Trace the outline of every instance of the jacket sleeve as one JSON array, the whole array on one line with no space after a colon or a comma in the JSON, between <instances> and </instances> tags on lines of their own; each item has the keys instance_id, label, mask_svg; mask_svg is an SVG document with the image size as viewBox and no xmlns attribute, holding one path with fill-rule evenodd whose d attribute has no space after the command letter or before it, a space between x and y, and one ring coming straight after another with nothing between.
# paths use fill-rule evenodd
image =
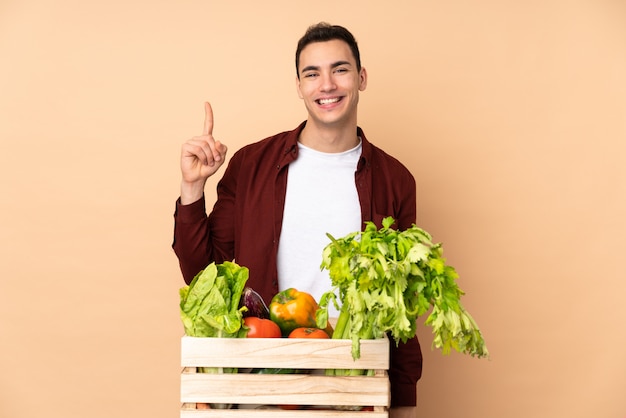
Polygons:
<instances>
[{"instance_id":1,"label":"jacket sleeve","mask_svg":"<svg viewBox=\"0 0 626 418\"><path fill-rule=\"evenodd\" d=\"M422 370L422 356L420 344L417 337L415 337L405 343L400 342L397 346L394 340L390 340L390 365L389 374L391 389L391 407L408 406L416 406L416 385L421 376Z\"/></svg>"},{"instance_id":2,"label":"jacket sleeve","mask_svg":"<svg viewBox=\"0 0 626 418\"><path fill-rule=\"evenodd\" d=\"M397 228L401 230L405 230L412 227L416 221L417 215L417 208L416 185L415 179L409 171L405 170L402 176L397 176L395 181L397 189L395 192L395 199L398 203L395 213L397 224Z\"/></svg>"},{"instance_id":3,"label":"jacket sleeve","mask_svg":"<svg viewBox=\"0 0 626 418\"><path fill-rule=\"evenodd\" d=\"M390 360L390 368L389 372L391 387L391 407L416 406L416 383L421 378L423 358L420 345L417 335L413 338L404 343L396 345L395 341L391 341ZM394 176L395 194L394 200L398 202L395 214L398 228L404 230L412 227L416 220L417 214L416 183L414 178L409 171L403 168L398 175Z\"/></svg>"},{"instance_id":4,"label":"jacket sleeve","mask_svg":"<svg viewBox=\"0 0 626 418\"><path fill-rule=\"evenodd\" d=\"M189 284L197 274L211 262L222 263L226 261L233 261L235 257L234 242L234 235L236 218L235 211L235 197L237 188L239 168L241 164L241 155L238 151L233 156L227 166L223 176L218 183L217 190L217 200L211 212L207 217L205 198L204 196L197 201L188 205L182 205L179 198L176 203L176 209L174 215L174 237L172 247L179 261L181 271L185 282Z\"/></svg>"},{"instance_id":5,"label":"jacket sleeve","mask_svg":"<svg viewBox=\"0 0 626 418\"><path fill-rule=\"evenodd\" d=\"M174 215L174 237L172 247L179 261L180 268L185 281L188 285L199 271L204 269L209 263L210 255L208 249L208 221L205 208L205 201L204 196L199 200L189 205L182 205L178 198Z\"/></svg>"}]
</instances>

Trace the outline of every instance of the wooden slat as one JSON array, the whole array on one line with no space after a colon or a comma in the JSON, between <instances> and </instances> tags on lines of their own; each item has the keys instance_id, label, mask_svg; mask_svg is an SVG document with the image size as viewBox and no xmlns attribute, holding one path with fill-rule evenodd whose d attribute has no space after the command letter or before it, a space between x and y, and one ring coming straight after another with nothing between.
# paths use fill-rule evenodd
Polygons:
<instances>
[{"instance_id":1,"label":"wooden slat","mask_svg":"<svg viewBox=\"0 0 626 418\"><path fill-rule=\"evenodd\" d=\"M351 356L351 340L340 340L271 338L243 339L213 338L202 338L183 336L181 343L181 366L186 367L192 366L215 367L253 368L286 368L285 364L289 364L288 368L306 369L389 369L389 342L387 338L376 340L361 340L361 357L356 361Z\"/></svg>"},{"instance_id":2,"label":"wooden slat","mask_svg":"<svg viewBox=\"0 0 626 418\"><path fill-rule=\"evenodd\" d=\"M361 358L355 361L351 357L351 340L291 339L234 339L198 338L183 336L181 342L181 364L183 368L181 375L181 418L253 418L388 418L389 392L389 342L388 338L361 341ZM324 369L351 369L374 370L375 376L324 376ZM274 374L246 373L252 368L276 368L300 370L312 369L312 373ZM197 404L218 403L237 404L248 409L198 409ZM219 374L197 373L199 367L239 368L240 373L225 373ZM359 405L374 406L374 411L350 411L324 408L330 406L352 406ZM304 406L309 405L317 409L284 410L274 407L283 404ZM255 409L260 405L267 409Z\"/></svg>"},{"instance_id":3,"label":"wooden slat","mask_svg":"<svg viewBox=\"0 0 626 418\"><path fill-rule=\"evenodd\" d=\"M245 417L248 418L252 417L257 418L389 418L388 412L374 411L343 411L321 410L293 410L295 411L273 409L263 410L258 409L256 410L181 410L180 418L241 418Z\"/></svg>"},{"instance_id":4,"label":"wooden slat","mask_svg":"<svg viewBox=\"0 0 626 418\"><path fill-rule=\"evenodd\" d=\"M299 374L233 374L183 373L181 377L181 401L187 403L199 402L214 403L260 404L331 405L354 405L387 406L389 402L389 381L387 377L305 375Z\"/></svg>"}]
</instances>

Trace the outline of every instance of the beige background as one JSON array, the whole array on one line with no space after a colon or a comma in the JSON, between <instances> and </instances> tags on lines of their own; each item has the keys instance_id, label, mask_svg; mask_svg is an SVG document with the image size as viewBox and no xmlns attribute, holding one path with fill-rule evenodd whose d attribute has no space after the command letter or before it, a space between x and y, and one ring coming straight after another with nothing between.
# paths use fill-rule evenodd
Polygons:
<instances>
[{"instance_id":1,"label":"beige background","mask_svg":"<svg viewBox=\"0 0 626 418\"><path fill-rule=\"evenodd\" d=\"M295 126L306 116L294 89L293 55L296 41L308 25L323 20L346 25L356 34L370 78L361 101L360 123L371 140L399 158L413 171L418 183L418 223L444 244L448 261L458 269L465 305L481 326L493 357L488 361L430 351L430 329L420 328L426 363L418 391L420 418L493 417L625 417L626 315L623 305L626 190L626 5L620 0L329 2L291 2L4 0L0 1L0 164L2 233L0 255L0 417L173 417L178 415L179 336L178 290L183 284L171 247L172 215L179 184L179 144L202 130L204 99L213 101L217 135L234 151L246 143Z\"/></svg>"}]
</instances>

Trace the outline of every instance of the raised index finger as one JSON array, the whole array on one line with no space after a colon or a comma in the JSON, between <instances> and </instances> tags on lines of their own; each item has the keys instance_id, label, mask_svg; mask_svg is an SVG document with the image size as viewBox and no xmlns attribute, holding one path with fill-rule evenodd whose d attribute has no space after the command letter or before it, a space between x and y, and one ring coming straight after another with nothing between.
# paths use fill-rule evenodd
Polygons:
<instances>
[{"instance_id":1,"label":"raised index finger","mask_svg":"<svg viewBox=\"0 0 626 418\"><path fill-rule=\"evenodd\" d=\"M213 114L211 106L209 102L205 102L205 117L203 131L203 135L212 135L213 123Z\"/></svg>"}]
</instances>

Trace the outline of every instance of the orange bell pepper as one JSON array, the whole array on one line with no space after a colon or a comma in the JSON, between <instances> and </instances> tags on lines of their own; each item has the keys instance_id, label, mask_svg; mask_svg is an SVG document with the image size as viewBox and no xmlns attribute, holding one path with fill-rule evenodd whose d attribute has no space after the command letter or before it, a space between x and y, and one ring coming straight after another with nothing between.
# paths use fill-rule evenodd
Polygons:
<instances>
[{"instance_id":1,"label":"orange bell pepper","mask_svg":"<svg viewBox=\"0 0 626 418\"><path fill-rule=\"evenodd\" d=\"M301 292L294 288L289 288L275 295L269 305L270 319L276 323L280 328L283 336L288 336L294 329L304 327L317 327L316 322L315 313L320 308L313 296L305 292Z\"/></svg>"}]
</instances>

